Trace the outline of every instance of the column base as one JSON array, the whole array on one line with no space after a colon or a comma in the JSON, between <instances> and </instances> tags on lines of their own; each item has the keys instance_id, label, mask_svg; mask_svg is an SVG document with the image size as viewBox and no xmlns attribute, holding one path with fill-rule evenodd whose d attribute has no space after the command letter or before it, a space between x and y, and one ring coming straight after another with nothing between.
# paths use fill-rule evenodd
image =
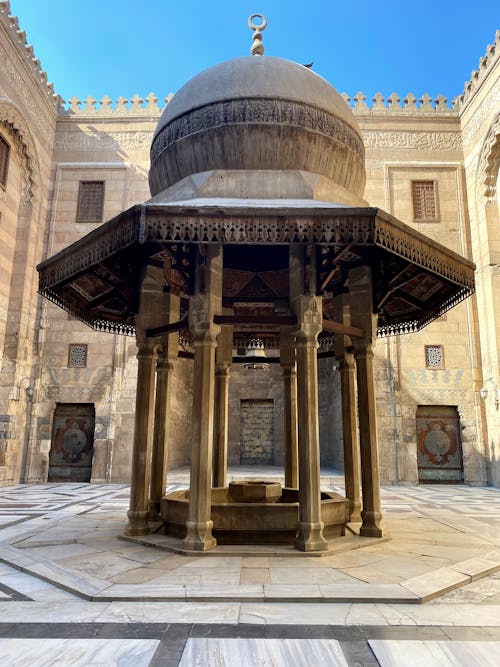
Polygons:
<instances>
[{"instance_id":1,"label":"column base","mask_svg":"<svg viewBox=\"0 0 500 667\"><path fill-rule=\"evenodd\" d=\"M298 535L295 541L295 548L304 552L315 551L322 551L328 549L328 543L323 534L323 522L317 523L305 523L301 522L299 525Z\"/></svg>"},{"instance_id":2,"label":"column base","mask_svg":"<svg viewBox=\"0 0 500 667\"><path fill-rule=\"evenodd\" d=\"M161 521L160 511L160 507L161 501L151 500L149 502L148 521L155 522Z\"/></svg>"},{"instance_id":3,"label":"column base","mask_svg":"<svg viewBox=\"0 0 500 667\"><path fill-rule=\"evenodd\" d=\"M197 522L187 521L186 526L187 532L182 544L182 548L187 550L202 551L206 551L212 549L218 544L212 533L213 521L210 521L204 522Z\"/></svg>"},{"instance_id":4,"label":"column base","mask_svg":"<svg viewBox=\"0 0 500 667\"><path fill-rule=\"evenodd\" d=\"M379 523L382 517L381 513L377 512L366 511L362 511L361 516L363 523L360 529L360 535L370 537L382 537L383 535L382 531L379 525Z\"/></svg>"},{"instance_id":5,"label":"column base","mask_svg":"<svg viewBox=\"0 0 500 667\"><path fill-rule=\"evenodd\" d=\"M125 535L137 536L149 534L151 532L148 523L148 511L140 511L130 510L127 512L128 524L125 530Z\"/></svg>"},{"instance_id":6,"label":"column base","mask_svg":"<svg viewBox=\"0 0 500 667\"><path fill-rule=\"evenodd\" d=\"M361 502L355 502L351 503L349 500L349 508L350 522L357 523L362 521L361 512Z\"/></svg>"}]
</instances>

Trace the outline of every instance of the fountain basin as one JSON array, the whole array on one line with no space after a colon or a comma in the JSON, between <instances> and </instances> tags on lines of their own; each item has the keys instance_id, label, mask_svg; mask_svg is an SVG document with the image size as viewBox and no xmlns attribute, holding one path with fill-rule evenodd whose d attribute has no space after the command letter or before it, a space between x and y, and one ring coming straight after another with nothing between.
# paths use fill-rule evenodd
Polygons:
<instances>
[{"instance_id":1,"label":"fountain basin","mask_svg":"<svg viewBox=\"0 0 500 667\"><path fill-rule=\"evenodd\" d=\"M212 488L211 510L212 532L219 544L294 544L298 528L299 516L298 489L283 488L278 498L256 502L248 497L253 493L249 490L250 484L245 483L236 490L236 497L245 497L240 503L235 498L233 486ZM178 490L170 493L162 499L160 513L165 526L165 533L181 539L185 538L189 506L189 490ZM321 496L321 517L324 524L324 536L328 538L339 537L345 534L345 527L349 520L347 499L336 493L322 491ZM261 481L252 484L263 485Z\"/></svg>"}]
</instances>

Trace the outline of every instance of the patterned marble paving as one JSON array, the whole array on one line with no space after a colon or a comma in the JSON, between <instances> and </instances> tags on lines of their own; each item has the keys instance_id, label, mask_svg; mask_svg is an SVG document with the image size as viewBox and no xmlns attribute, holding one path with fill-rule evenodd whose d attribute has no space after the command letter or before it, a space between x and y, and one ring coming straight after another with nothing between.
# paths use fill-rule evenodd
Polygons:
<instances>
[{"instance_id":1,"label":"patterned marble paving","mask_svg":"<svg viewBox=\"0 0 500 667\"><path fill-rule=\"evenodd\" d=\"M0 638L0 661L2 665L16 665L16 667L70 667L88 667L92 665L96 667L148 667L159 644L159 640L115 639L32 639Z\"/></svg>"},{"instance_id":2,"label":"patterned marble paving","mask_svg":"<svg viewBox=\"0 0 500 667\"><path fill-rule=\"evenodd\" d=\"M445 593L442 603L498 605L500 574L492 572L476 583L475 574L500 566L500 493L499 489L447 486L389 487L381 490L386 529L391 533L392 541L357 549L357 538L346 536L347 551L322 558L302 558L295 554L236 557L222 547L209 557L185 557L117 539L123 530L128 504L128 487L124 485L48 484L33 486L27 485L0 489L0 561L23 568L22 579L0 571L0 599L16 600L2 585L32 599L55 599L77 593L88 599L103 600L165 599L221 601L238 598L250 600L304 600L378 602L415 601L418 595L430 600L443 581L449 582L450 593ZM26 585L28 579L44 583L41 579L59 582L49 589ZM255 468L253 476L264 476L265 470ZM181 488L182 484L173 482L168 490ZM335 478L332 470L324 482Z\"/></svg>"},{"instance_id":3,"label":"patterned marble paving","mask_svg":"<svg viewBox=\"0 0 500 667\"><path fill-rule=\"evenodd\" d=\"M375 655L381 667L497 667L500 663L500 642L494 641L487 642L483 641L458 641L454 642L432 641L405 641L383 640L369 640L369 644Z\"/></svg>"},{"instance_id":4,"label":"patterned marble paving","mask_svg":"<svg viewBox=\"0 0 500 667\"><path fill-rule=\"evenodd\" d=\"M233 667L237 665L241 667L309 667L313 666L336 667L349 667L338 641L334 640L279 639L241 639L237 638L221 639L199 639L188 639L178 667Z\"/></svg>"}]
</instances>

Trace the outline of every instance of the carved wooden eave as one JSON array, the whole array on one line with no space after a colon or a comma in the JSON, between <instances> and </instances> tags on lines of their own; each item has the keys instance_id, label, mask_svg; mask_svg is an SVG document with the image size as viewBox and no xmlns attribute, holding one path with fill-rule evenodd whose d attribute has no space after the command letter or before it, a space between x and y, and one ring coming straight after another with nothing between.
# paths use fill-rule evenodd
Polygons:
<instances>
[{"instance_id":1,"label":"carved wooden eave","mask_svg":"<svg viewBox=\"0 0 500 667\"><path fill-rule=\"evenodd\" d=\"M194 249L206 244L215 243L246 248L250 254L252 246L279 247L300 244L316 249L318 270L317 283L324 300L325 319L333 319L332 298L346 289L349 269L357 264L369 264L373 269L374 299L379 317L379 336L418 330L474 292L474 264L421 234L380 209L365 207L348 207L330 203L305 200L192 200L188 202L135 206L119 215L39 265L39 292L96 329L131 334L134 330L134 314L137 308L141 270L147 264L178 260L178 270L165 273L167 282L189 295L194 271Z\"/></svg>"}]
</instances>

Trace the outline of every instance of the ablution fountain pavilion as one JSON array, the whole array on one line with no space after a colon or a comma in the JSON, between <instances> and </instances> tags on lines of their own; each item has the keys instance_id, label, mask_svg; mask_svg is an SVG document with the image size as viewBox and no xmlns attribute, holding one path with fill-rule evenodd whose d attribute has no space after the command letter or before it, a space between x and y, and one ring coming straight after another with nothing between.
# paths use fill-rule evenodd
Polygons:
<instances>
[{"instance_id":1,"label":"ablution fountain pavilion","mask_svg":"<svg viewBox=\"0 0 500 667\"><path fill-rule=\"evenodd\" d=\"M39 265L39 292L96 329L136 335L138 367L130 504L126 536L144 536L163 523L169 546L185 553L204 552L219 544L293 544L301 551L313 553L328 550L328 540L343 534L349 521L361 521L360 536L382 537L375 401L374 348L376 338L418 330L473 292L475 265L363 200L365 181L364 148L360 130L347 104L332 86L308 67L264 54L261 35L267 21L258 14L248 20L255 36L251 56L229 60L201 72L182 87L167 105L152 140L150 180L151 200L128 209ZM232 362L261 363L275 357L283 368L285 488L273 482L227 483L228 376ZM317 354L335 356L340 365L346 498L320 490ZM169 440L176 438L168 427L172 364L179 355L192 359L193 377L191 427L190 488L165 495Z\"/></svg>"}]
</instances>

